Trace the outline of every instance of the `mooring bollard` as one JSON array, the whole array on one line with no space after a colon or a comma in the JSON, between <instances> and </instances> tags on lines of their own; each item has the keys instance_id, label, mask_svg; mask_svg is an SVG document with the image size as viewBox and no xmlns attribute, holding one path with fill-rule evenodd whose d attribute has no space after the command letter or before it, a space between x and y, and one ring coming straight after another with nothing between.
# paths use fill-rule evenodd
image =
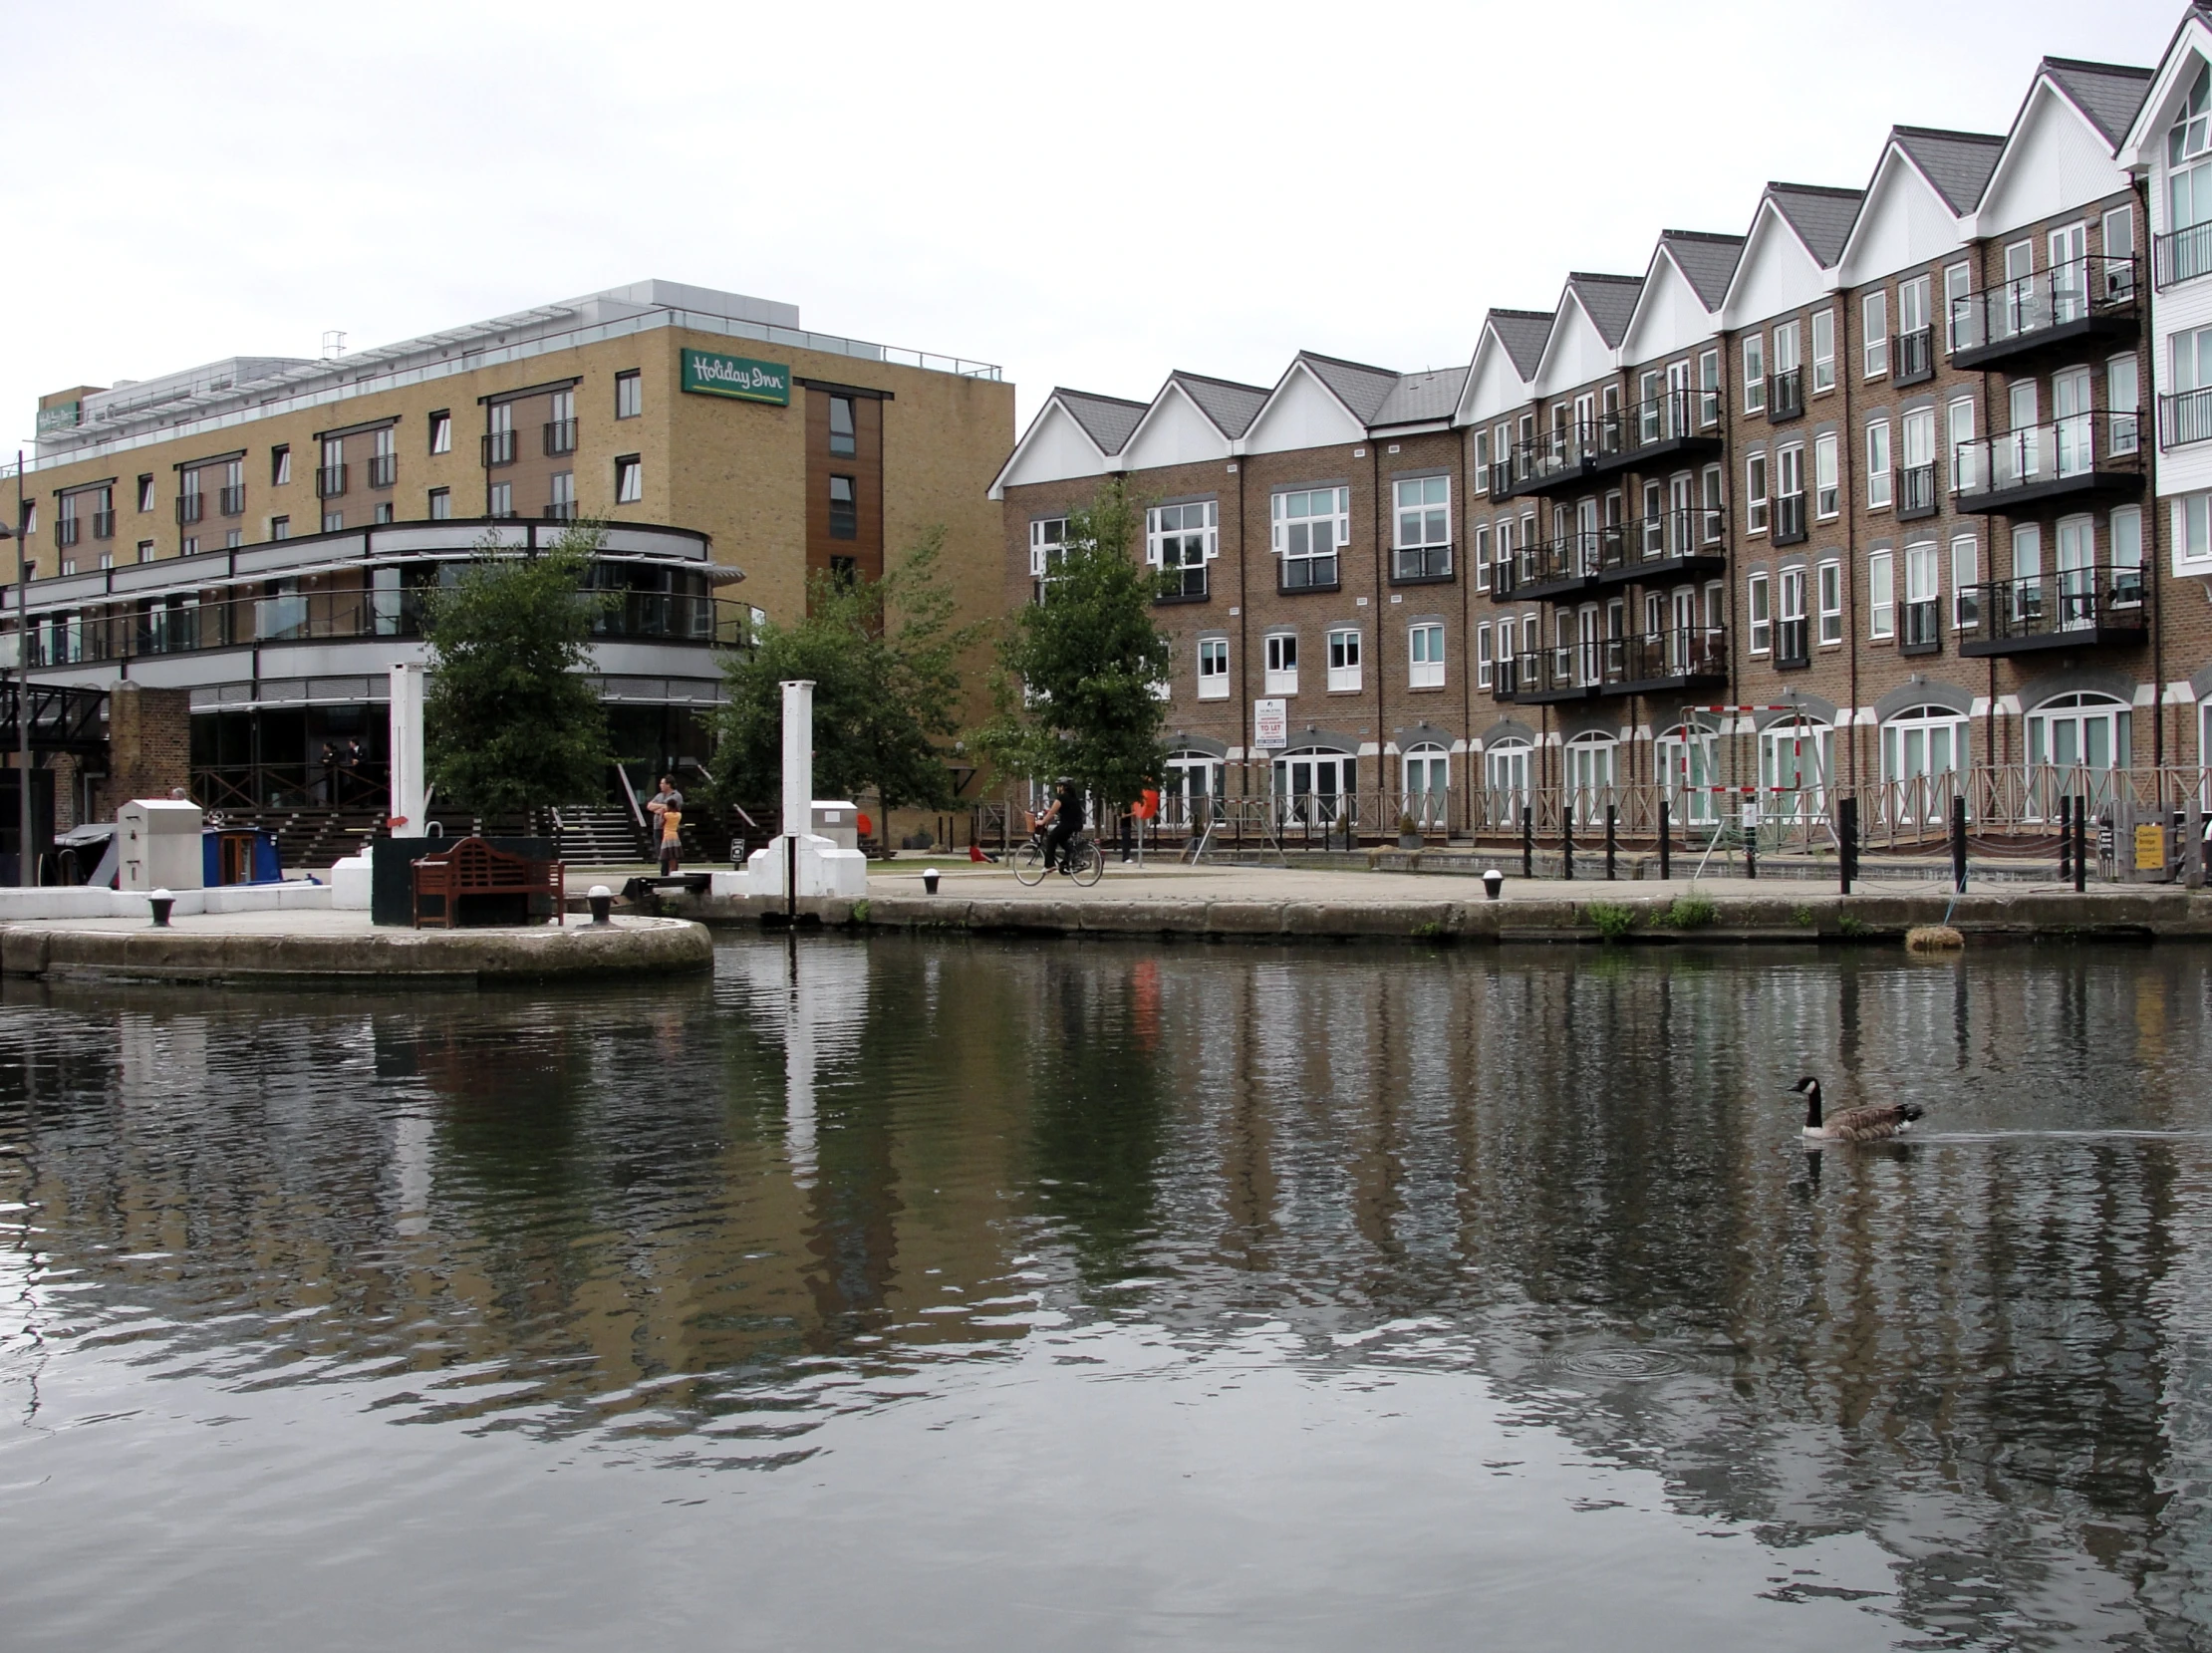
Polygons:
<instances>
[{"instance_id":1,"label":"mooring bollard","mask_svg":"<svg viewBox=\"0 0 2212 1653\"><path fill-rule=\"evenodd\" d=\"M1966 799L1962 796L1952 798L1951 819L1951 852L1956 893L1963 893L1967 886L1967 864L1968 856Z\"/></svg>"},{"instance_id":2,"label":"mooring bollard","mask_svg":"<svg viewBox=\"0 0 2212 1653\"><path fill-rule=\"evenodd\" d=\"M1663 882L1671 877L1670 812L1670 804L1663 799L1658 805L1658 837L1659 877Z\"/></svg>"},{"instance_id":3,"label":"mooring bollard","mask_svg":"<svg viewBox=\"0 0 2212 1653\"><path fill-rule=\"evenodd\" d=\"M1838 799L1837 808L1838 863L1841 895L1849 896L1857 870L1858 828L1858 801L1854 795Z\"/></svg>"},{"instance_id":4,"label":"mooring bollard","mask_svg":"<svg viewBox=\"0 0 2212 1653\"><path fill-rule=\"evenodd\" d=\"M934 897L939 890L940 873L938 869L930 868L925 870L923 876L926 892Z\"/></svg>"},{"instance_id":5,"label":"mooring bollard","mask_svg":"<svg viewBox=\"0 0 2212 1653\"><path fill-rule=\"evenodd\" d=\"M148 897L151 910L151 925L155 928L169 928L174 896L167 889L154 889Z\"/></svg>"},{"instance_id":6,"label":"mooring bollard","mask_svg":"<svg viewBox=\"0 0 2212 1653\"><path fill-rule=\"evenodd\" d=\"M1571 803L1562 807L1561 826L1561 879L1572 881L1573 877L1573 811Z\"/></svg>"},{"instance_id":7,"label":"mooring bollard","mask_svg":"<svg viewBox=\"0 0 2212 1653\"><path fill-rule=\"evenodd\" d=\"M1497 900L1501 898L1505 875L1498 869L1494 867L1485 871L1482 878L1488 900Z\"/></svg>"},{"instance_id":8,"label":"mooring bollard","mask_svg":"<svg viewBox=\"0 0 2212 1653\"><path fill-rule=\"evenodd\" d=\"M1617 805L1609 803L1606 809L1605 852L1605 879L1613 882L1616 878L1617 840Z\"/></svg>"},{"instance_id":9,"label":"mooring bollard","mask_svg":"<svg viewBox=\"0 0 2212 1653\"><path fill-rule=\"evenodd\" d=\"M2086 797L2076 796L2074 803L2073 844L2074 848L2074 888L2075 893L2084 893L2086 872L2087 818Z\"/></svg>"},{"instance_id":10,"label":"mooring bollard","mask_svg":"<svg viewBox=\"0 0 2212 1653\"><path fill-rule=\"evenodd\" d=\"M1533 878L1533 858L1534 836L1532 806L1524 805L1521 814L1522 860L1522 877Z\"/></svg>"},{"instance_id":11,"label":"mooring bollard","mask_svg":"<svg viewBox=\"0 0 2212 1653\"><path fill-rule=\"evenodd\" d=\"M2073 799L2069 796L2062 795L2060 799L2059 834L2059 878L2062 883L2070 882L2072 877L2073 815Z\"/></svg>"},{"instance_id":12,"label":"mooring bollard","mask_svg":"<svg viewBox=\"0 0 2212 1653\"><path fill-rule=\"evenodd\" d=\"M610 913L613 896L611 891L606 885L595 885L588 890L587 899L592 917L591 922L594 927L606 927L611 925Z\"/></svg>"}]
</instances>

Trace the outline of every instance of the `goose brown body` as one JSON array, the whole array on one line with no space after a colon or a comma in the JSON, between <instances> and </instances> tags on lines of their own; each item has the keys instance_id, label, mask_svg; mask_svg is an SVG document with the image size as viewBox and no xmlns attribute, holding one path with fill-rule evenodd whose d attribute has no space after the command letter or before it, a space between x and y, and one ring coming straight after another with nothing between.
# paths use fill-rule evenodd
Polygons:
<instances>
[{"instance_id":1,"label":"goose brown body","mask_svg":"<svg viewBox=\"0 0 2212 1653\"><path fill-rule=\"evenodd\" d=\"M1849 1109L1830 1116L1823 1116L1821 1087L1817 1078L1806 1076L1794 1088L1806 1097L1807 1115L1802 1134L1810 1140L1861 1143L1894 1139L1925 1113L1916 1103L1878 1104Z\"/></svg>"}]
</instances>

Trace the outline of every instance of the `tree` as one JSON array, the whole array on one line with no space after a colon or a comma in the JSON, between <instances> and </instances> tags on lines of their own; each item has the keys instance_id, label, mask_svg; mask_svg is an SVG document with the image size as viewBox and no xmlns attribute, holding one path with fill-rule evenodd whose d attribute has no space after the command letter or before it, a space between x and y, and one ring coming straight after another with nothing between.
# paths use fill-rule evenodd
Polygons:
<instances>
[{"instance_id":1,"label":"tree","mask_svg":"<svg viewBox=\"0 0 2212 1653\"><path fill-rule=\"evenodd\" d=\"M993 684L995 717L978 736L978 746L998 767L1019 778L1047 781L1068 775L1101 800L1116 804L1132 801L1162 772L1164 706L1154 689L1169 678L1172 646L1151 619L1157 578L1138 564L1133 548L1142 529L1142 511L1117 478L1067 519L1063 557L1048 569L1040 600L1013 615L1001 639Z\"/></svg>"},{"instance_id":2,"label":"tree","mask_svg":"<svg viewBox=\"0 0 2212 1653\"><path fill-rule=\"evenodd\" d=\"M511 814L598 798L612 759L605 712L590 672L593 620L612 599L583 589L602 539L601 524L571 523L552 547L523 557L501 552L497 532L488 532L454 582L425 593L425 634L430 656L424 710L427 778L441 796L481 814Z\"/></svg>"},{"instance_id":3,"label":"tree","mask_svg":"<svg viewBox=\"0 0 2212 1653\"><path fill-rule=\"evenodd\" d=\"M798 678L814 682L814 776L819 796L876 798L881 808L950 808L955 798L949 743L958 730L962 689L958 659L976 639L976 627L953 627L954 596L938 578L946 531L933 526L900 557L894 570L876 582L817 573L809 579L807 613L792 625L763 624L751 652L728 659L723 670L728 694L717 720L715 788L729 802L754 802L779 796L781 742L781 683Z\"/></svg>"}]
</instances>

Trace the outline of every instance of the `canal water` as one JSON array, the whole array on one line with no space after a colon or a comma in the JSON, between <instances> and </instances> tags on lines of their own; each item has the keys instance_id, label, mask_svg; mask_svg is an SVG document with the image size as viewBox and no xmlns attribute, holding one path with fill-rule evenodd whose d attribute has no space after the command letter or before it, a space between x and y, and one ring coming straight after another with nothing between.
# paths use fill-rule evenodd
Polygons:
<instances>
[{"instance_id":1,"label":"canal water","mask_svg":"<svg viewBox=\"0 0 2212 1653\"><path fill-rule=\"evenodd\" d=\"M2212 1589L2212 979L2202 953L2047 948L1920 963L1886 952L1313 949L810 939L723 944L712 980L586 992L257 994L7 984L0 1010L0 1640L11 1649L715 1648L719 1649L2173 1648L2204 1646ZM1790 1084L1811 1071L1835 1100L1918 1100L1928 1116L1912 1146L1805 1152Z\"/></svg>"}]
</instances>

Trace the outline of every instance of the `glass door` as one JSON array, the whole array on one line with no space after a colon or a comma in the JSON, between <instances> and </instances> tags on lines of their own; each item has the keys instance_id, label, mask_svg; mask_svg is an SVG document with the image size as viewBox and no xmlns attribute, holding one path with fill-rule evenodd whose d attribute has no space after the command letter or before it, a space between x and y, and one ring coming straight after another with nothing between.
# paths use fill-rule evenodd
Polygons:
<instances>
[{"instance_id":1,"label":"glass door","mask_svg":"<svg viewBox=\"0 0 2212 1653\"><path fill-rule=\"evenodd\" d=\"M1356 779L1356 759L1336 754L1305 753L1277 759L1273 768L1279 820L1286 826L1330 825L1350 818Z\"/></svg>"},{"instance_id":2,"label":"glass door","mask_svg":"<svg viewBox=\"0 0 2212 1653\"><path fill-rule=\"evenodd\" d=\"M1410 748L1402 760L1405 796L1403 808L1424 830L1444 830L1448 828L1449 756L1441 745L1426 744Z\"/></svg>"},{"instance_id":3,"label":"glass door","mask_svg":"<svg viewBox=\"0 0 2212 1653\"><path fill-rule=\"evenodd\" d=\"M1685 825L1711 827L1719 820L1719 796L1709 788L1717 786L1716 735L1684 725L1655 741L1659 780L1673 819Z\"/></svg>"},{"instance_id":4,"label":"glass door","mask_svg":"<svg viewBox=\"0 0 2212 1653\"><path fill-rule=\"evenodd\" d=\"M2087 315L2088 299L2086 248L2086 226L2084 221L2051 232L2049 238L2049 266L2051 289L2051 320L2056 325L2080 320Z\"/></svg>"},{"instance_id":5,"label":"glass door","mask_svg":"<svg viewBox=\"0 0 2212 1653\"><path fill-rule=\"evenodd\" d=\"M2034 479L2041 471L2037 426L2039 411L2038 386L2034 380L2014 383L2009 389L2010 434L2007 451L2011 464L2012 476L1999 475L1992 480L1998 485Z\"/></svg>"},{"instance_id":6,"label":"glass door","mask_svg":"<svg viewBox=\"0 0 2212 1653\"><path fill-rule=\"evenodd\" d=\"M2064 630L2094 628L2096 618L2095 585L2093 561L2093 520L2085 516L2062 520L2057 527L2056 563L2059 609L2058 624Z\"/></svg>"},{"instance_id":7,"label":"glass door","mask_svg":"<svg viewBox=\"0 0 2212 1653\"><path fill-rule=\"evenodd\" d=\"M2091 373L2086 367L2054 375L2054 403L2057 475L2066 476L2079 475L2094 468L2093 422L2091 416Z\"/></svg>"},{"instance_id":8,"label":"glass door","mask_svg":"<svg viewBox=\"0 0 2212 1653\"><path fill-rule=\"evenodd\" d=\"M1506 741L1489 747L1484 754L1484 775L1488 822L1495 829L1518 829L1523 809L1530 804L1530 746L1521 741Z\"/></svg>"}]
</instances>

